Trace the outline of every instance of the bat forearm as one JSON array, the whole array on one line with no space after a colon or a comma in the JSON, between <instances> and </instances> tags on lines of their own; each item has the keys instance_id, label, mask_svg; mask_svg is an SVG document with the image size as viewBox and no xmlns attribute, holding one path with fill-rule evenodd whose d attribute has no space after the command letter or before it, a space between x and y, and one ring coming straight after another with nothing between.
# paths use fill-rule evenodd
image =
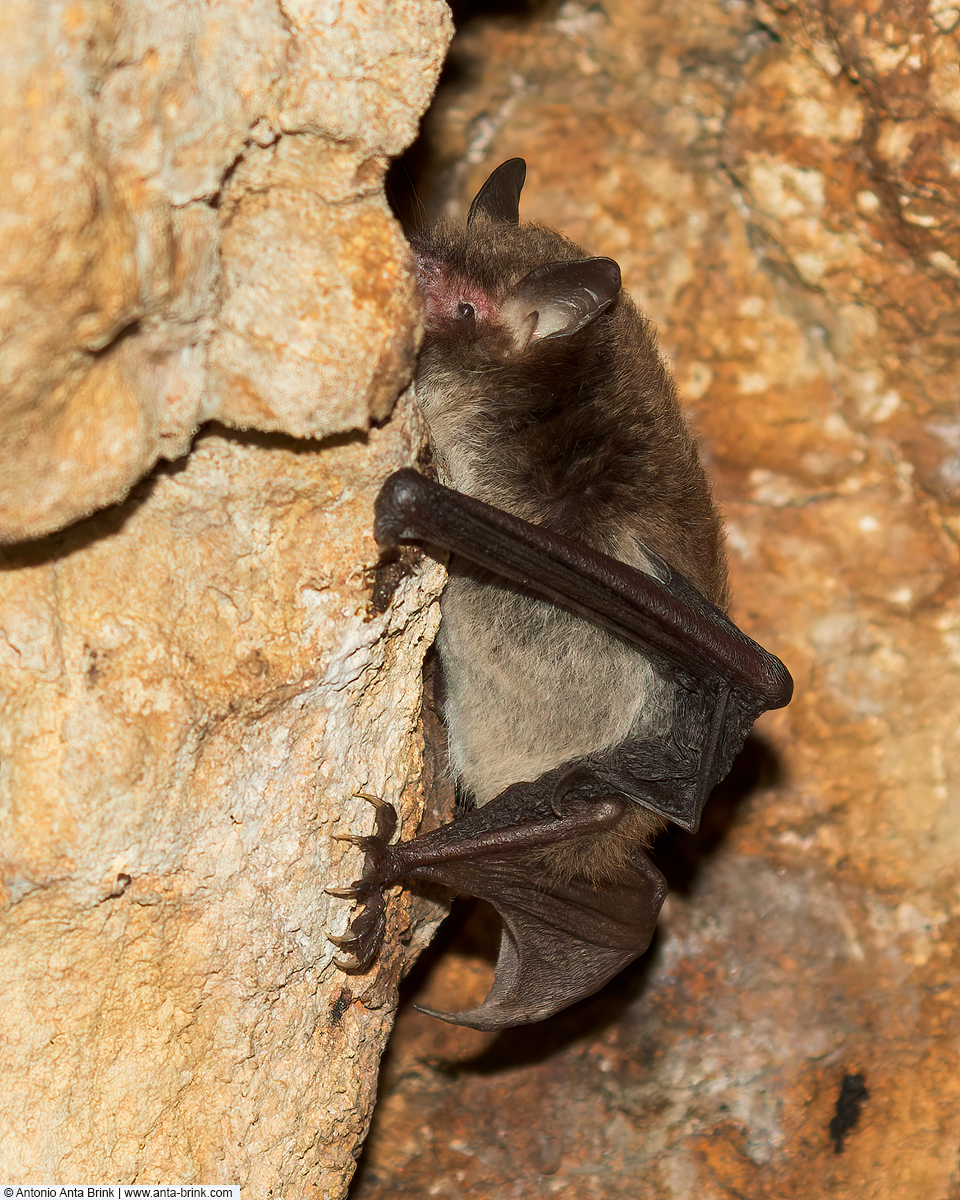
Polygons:
<instances>
[{"instance_id":1,"label":"bat forearm","mask_svg":"<svg viewBox=\"0 0 960 1200\"><path fill-rule=\"evenodd\" d=\"M543 529L434 482L411 470L400 470L387 479L377 499L375 533L381 546L392 549L402 540L422 540L458 553L484 568L524 586L602 626L626 640L662 657L672 666L703 679L712 676L756 697L762 710L785 706L792 696L793 681L781 661L754 642L647 547L643 549L666 578L661 579L633 569L589 547Z\"/></svg>"}]
</instances>

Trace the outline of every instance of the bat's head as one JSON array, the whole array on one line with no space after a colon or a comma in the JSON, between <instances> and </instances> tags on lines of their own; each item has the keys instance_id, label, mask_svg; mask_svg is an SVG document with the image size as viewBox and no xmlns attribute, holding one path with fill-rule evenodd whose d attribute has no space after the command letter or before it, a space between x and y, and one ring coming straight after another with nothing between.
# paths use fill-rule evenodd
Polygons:
<instances>
[{"instance_id":1,"label":"bat's head","mask_svg":"<svg viewBox=\"0 0 960 1200\"><path fill-rule=\"evenodd\" d=\"M519 198L525 175L524 160L515 157L494 170L470 206L465 229L443 224L413 239L418 261L418 280L424 296L427 335L481 347L483 352L500 358L518 356L544 341L570 338L601 315L614 301L621 289L620 267L610 258L591 258L562 235L538 226L519 225Z\"/></svg>"},{"instance_id":2,"label":"bat's head","mask_svg":"<svg viewBox=\"0 0 960 1200\"><path fill-rule=\"evenodd\" d=\"M621 279L618 264L608 258L586 257L582 249L561 234L539 225L519 223L519 198L525 175L524 160L512 158L494 170L473 201L465 225L444 221L412 238L425 310L425 337L417 374L417 396L430 425L434 446L458 488L471 491L470 469L457 448L475 440L475 416L497 410L501 429L529 418L557 392L556 378L575 392L580 390L574 376L587 369L592 356L584 349L604 339L599 318L620 310ZM518 404L524 413L510 415Z\"/></svg>"}]
</instances>

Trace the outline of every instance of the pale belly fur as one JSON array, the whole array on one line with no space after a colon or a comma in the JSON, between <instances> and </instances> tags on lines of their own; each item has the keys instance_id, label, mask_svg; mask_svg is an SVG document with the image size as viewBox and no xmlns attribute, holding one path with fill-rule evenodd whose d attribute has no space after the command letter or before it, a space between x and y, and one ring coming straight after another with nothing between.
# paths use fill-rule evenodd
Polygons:
<instances>
[{"instance_id":1,"label":"pale belly fur","mask_svg":"<svg viewBox=\"0 0 960 1200\"><path fill-rule=\"evenodd\" d=\"M672 713L672 685L662 680L634 647L550 603L518 595L494 584L453 573L444 592L438 644L444 680L444 714L451 765L464 790L483 805L512 783L531 781L561 763L618 743L638 734L652 736L668 729Z\"/></svg>"}]
</instances>

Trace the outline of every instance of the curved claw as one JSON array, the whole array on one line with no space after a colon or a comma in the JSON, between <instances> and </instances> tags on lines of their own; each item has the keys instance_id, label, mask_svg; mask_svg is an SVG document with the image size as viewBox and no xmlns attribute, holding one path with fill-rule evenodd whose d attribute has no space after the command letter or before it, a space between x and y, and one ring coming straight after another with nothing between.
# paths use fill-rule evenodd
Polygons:
<instances>
[{"instance_id":1,"label":"curved claw","mask_svg":"<svg viewBox=\"0 0 960 1200\"><path fill-rule=\"evenodd\" d=\"M369 803L379 810L381 810L394 807L390 803L377 796L363 792L355 792L353 798L361 799Z\"/></svg>"},{"instance_id":2,"label":"curved claw","mask_svg":"<svg viewBox=\"0 0 960 1200\"><path fill-rule=\"evenodd\" d=\"M369 835L335 835L336 840L343 841L363 849L365 854L364 867L360 878L347 888L325 888L326 893L338 898L361 901L365 906L354 915L345 937L327 935L330 941L349 955L349 959L334 959L336 966L347 973L361 973L369 968L380 949L386 924L383 888L396 877L390 873L391 853L389 845L397 826L397 814L391 803L365 793L356 793L356 797L370 803L375 809L375 831Z\"/></svg>"},{"instance_id":3,"label":"curved claw","mask_svg":"<svg viewBox=\"0 0 960 1200\"><path fill-rule=\"evenodd\" d=\"M372 837L385 844L389 842L396 831L397 823L397 813L392 803L366 793L355 793L356 798L364 800L375 808L375 831Z\"/></svg>"},{"instance_id":4,"label":"curved claw","mask_svg":"<svg viewBox=\"0 0 960 1200\"><path fill-rule=\"evenodd\" d=\"M337 966L347 973L362 973L368 969L379 951L385 928L385 901L380 890L372 894L365 908L354 917L345 936L327 935L329 940L340 949L347 951L353 961L335 960Z\"/></svg>"},{"instance_id":5,"label":"curved claw","mask_svg":"<svg viewBox=\"0 0 960 1200\"><path fill-rule=\"evenodd\" d=\"M383 840L377 835L360 835L349 834L345 835L333 835L333 840L349 843L365 850L369 850L380 846Z\"/></svg>"},{"instance_id":6,"label":"curved claw","mask_svg":"<svg viewBox=\"0 0 960 1200\"><path fill-rule=\"evenodd\" d=\"M350 886L342 888L325 888L324 893L333 897L352 900L359 899L363 893L355 884Z\"/></svg>"},{"instance_id":7,"label":"curved claw","mask_svg":"<svg viewBox=\"0 0 960 1200\"><path fill-rule=\"evenodd\" d=\"M345 950L356 958L353 948L356 946L358 939L349 933L343 936L327 935L328 940L340 949Z\"/></svg>"}]
</instances>

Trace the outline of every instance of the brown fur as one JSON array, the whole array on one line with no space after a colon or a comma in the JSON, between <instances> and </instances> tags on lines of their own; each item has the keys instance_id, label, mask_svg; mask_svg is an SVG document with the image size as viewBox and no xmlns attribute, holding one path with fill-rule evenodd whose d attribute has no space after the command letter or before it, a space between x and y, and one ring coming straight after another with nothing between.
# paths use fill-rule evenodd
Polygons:
<instances>
[{"instance_id":1,"label":"brown fur","mask_svg":"<svg viewBox=\"0 0 960 1200\"><path fill-rule=\"evenodd\" d=\"M582 250L560 234L535 225L506 226L479 219L465 229L444 224L414 240L423 275L436 300L428 298L427 335L418 371L417 388L442 459L450 459L450 441L471 447L470 479L453 479L454 485L518 515L631 562L630 546L643 541L694 582L706 596L723 608L727 597L722 531L694 440L683 417L674 384L658 352L652 327L623 292L609 309L572 336L534 343L517 355L496 316L500 303L531 270L549 263L585 258ZM453 296L484 297L473 330L447 316Z\"/></svg>"},{"instance_id":2,"label":"brown fur","mask_svg":"<svg viewBox=\"0 0 960 1200\"><path fill-rule=\"evenodd\" d=\"M582 249L555 231L535 225L494 222L481 213L464 227L444 222L414 239L426 309L426 336L417 373L417 395L428 421L441 474L452 487L548 529L586 543L642 571L650 566L642 548L654 550L722 608L727 600L722 528L696 448L649 322L622 291L573 334L527 340L518 300L531 273L587 258ZM516 781L536 779L550 768L631 739L665 736L673 719L673 689L635 649L577 617L453 558L438 645L447 694L444 712L451 762L462 790L482 806ZM554 878L602 886L624 872L637 847L650 844L665 822L639 804L631 804L616 828L544 850L533 859Z\"/></svg>"},{"instance_id":3,"label":"brown fur","mask_svg":"<svg viewBox=\"0 0 960 1200\"><path fill-rule=\"evenodd\" d=\"M656 814L637 805L631 805L614 828L572 841L545 848L530 859L535 870L538 864L552 879L562 884L584 880L597 889L616 881L628 873L638 848L647 849L668 823Z\"/></svg>"}]
</instances>

